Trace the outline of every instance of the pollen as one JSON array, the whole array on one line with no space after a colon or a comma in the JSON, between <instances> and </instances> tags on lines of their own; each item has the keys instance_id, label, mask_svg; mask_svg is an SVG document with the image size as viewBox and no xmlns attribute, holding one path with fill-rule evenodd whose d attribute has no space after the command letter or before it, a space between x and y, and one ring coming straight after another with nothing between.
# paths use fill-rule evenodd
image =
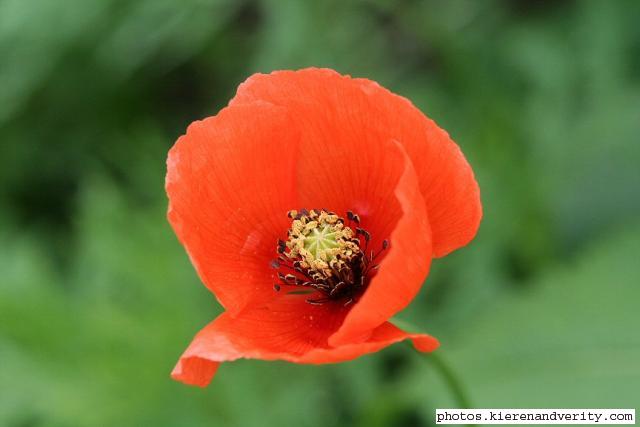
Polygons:
<instances>
[{"instance_id":1,"label":"pollen","mask_svg":"<svg viewBox=\"0 0 640 427\"><path fill-rule=\"evenodd\" d=\"M279 283L273 286L277 292L284 286L295 286L305 288L310 292L317 291L324 295L319 298L307 299L308 303L319 304L334 300L345 300L348 305L365 289L377 266L373 263L381 252L388 248L388 242L383 240L382 249L377 253L371 251L367 257L368 244L371 238L369 233L360 227L360 217L352 212L347 212L347 220L330 211L315 209L309 211L304 209L299 211L293 210L287 213L292 222L287 234L287 241L279 240L277 248L278 260L272 261L271 266L276 269L289 269L286 273L278 272Z\"/></svg>"},{"instance_id":2,"label":"pollen","mask_svg":"<svg viewBox=\"0 0 640 427\"><path fill-rule=\"evenodd\" d=\"M288 215L293 221L289 231L286 246L289 250L286 256L293 260L299 260L301 267L309 270L312 274L319 275L329 278L337 271L344 270L361 252L359 245L359 240L352 229L344 225L344 220L335 214L322 210L313 210L309 212L290 211Z\"/></svg>"}]
</instances>

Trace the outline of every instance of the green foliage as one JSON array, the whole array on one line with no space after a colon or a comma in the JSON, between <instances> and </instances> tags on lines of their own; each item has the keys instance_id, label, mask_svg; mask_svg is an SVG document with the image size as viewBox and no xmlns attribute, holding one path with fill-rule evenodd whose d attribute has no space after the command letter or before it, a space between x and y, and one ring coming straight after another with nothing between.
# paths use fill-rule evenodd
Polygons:
<instances>
[{"instance_id":1,"label":"green foliage","mask_svg":"<svg viewBox=\"0 0 640 427\"><path fill-rule=\"evenodd\" d=\"M238 1L6 0L0 2L0 136L0 426L261 426L265 425L334 426L432 425L434 408L457 406L428 357L417 357L400 345L346 364L319 366L243 361L223 366L209 389L193 389L171 381L167 375L192 336L221 310L202 285L165 219L164 175L166 151L191 121L214 113L230 99L237 84L253 72L318 65L373 79L411 99L452 134L473 165L482 189L485 215L479 235L470 247L435 262L424 290L402 316L441 339L442 355L464 380L477 407L637 407L640 348L637 313L640 240L640 167L640 35L638 2L376 1Z\"/></svg>"},{"instance_id":2,"label":"green foliage","mask_svg":"<svg viewBox=\"0 0 640 427\"><path fill-rule=\"evenodd\" d=\"M640 249L640 223L616 232L589 248L576 259L566 265L546 271L536 282L534 289L501 295L484 314L469 325L465 342L458 342L452 350L452 360L464 378L471 382L476 403L483 407L596 407L636 407L640 402L636 384L640 381L640 341L637 303L640 299L640 287L631 285L640 283L640 269L633 267Z\"/></svg>"}]
</instances>

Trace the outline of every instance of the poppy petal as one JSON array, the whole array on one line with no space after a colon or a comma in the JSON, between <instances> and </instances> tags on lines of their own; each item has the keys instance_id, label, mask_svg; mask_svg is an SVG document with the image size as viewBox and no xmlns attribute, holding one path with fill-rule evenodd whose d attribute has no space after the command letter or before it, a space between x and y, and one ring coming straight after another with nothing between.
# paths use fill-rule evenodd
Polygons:
<instances>
[{"instance_id":1,"label":"poppy petal","mask_svg":"<svg viewBox=\"0 0 640 427\"><path fill-rule=\"evenodd\" d=\"M303 123L303 129L313 129L326 124L338 112L348 111L352 124L364 126L383 141L396 140L403 145L413 163L418 176L419 185L426 204L431 226L434 256L439 257L467 244L476 234L482 214L479 191L473 172L457 145L451 140L448 134L423 114L407 99L394 94L372 81L343 76L330 69L309 68L297 71L277 71L270 74L255 74L241 85L231 105L262 100L286 107L295 113L296 121ZM355 130L349 127L339 130L346 132ZM334 138L337 134L327 134L328 138Z\"/></svg>"},{"instance_id":2,"label":"poppy petal","mask_svg":"<svg viewBox=\"0 0 640 427\"><path fill-rule=\"evenodd\" d=\"M372 250L380 250L383 239L390 239L390 247L383 256L379 271L345 320L341 328L329 341L333 346L365 340L372 330L407 306L419 291L428 273L432 256L430 225L415 169L403 146L394 140L384 140L385 131L377 126L373 117L365 117L357 106L370 101L357 86L351 86L352 94L345 96L350 101L334 105L332 109L312 114L301 113L297 121L302 129L299 144L301 154L297 164L297 188L300 207L315 208L327 208L341 214L351 209L361 217L361 227L371 232L372 238L365 252L369 257Z\"/></svg>"},{"instance_id":3,"label":"poppy petal","mask_svg":"<svg viewBox=\"0 0 640 427\"><path fill-rule=\"evenodd\" d=\"M372 330L407 306L419 291L428 273L432 257L428 215L413 166L402 145L394 141L379 141L380 136L366 126L353 122L348 108L336 109L329 120L316 127L307 127L299 142L302 155L297 164L297 190L301 207L326 208L342 214L352 209L361 217L361 226L371 233L372 239L364 250L371 259L371 251L379 251L386 238L391 245L382 254L380 268L363 295L346 318L341 328L330 341L333 346L364 340Z\"/></svg>"},{"instance_id":4,"label":"poppy petal","mask_svg":"<svg viewBox=\"0 0 640 427\"><path fill-rule=\"evenodd\" d=\"M168 217L179 239L185 247L202 281L216 296L222 305L234 316L250 303L262 303L275 295L272 287L273 272L268 266L275 253L276 244L281 232L290 226L286 213L294 204L295 158L297 151L297 136L285 109L263 102L256 102L224 108L217 116L193 123L170 151L167 162L166 190L169 197Z\"/></svg>"},{"instance_id":5,"label":"poppy petal","mask_svg":"<svg viewBox=\"0 0 640 427\"><path fill-rule=\"evenodd\" d=\"M440 343L434 338L425 334L406 333L390 323L385 323L374 330L366 341L333 348L328 345L327 339L339 325L347 310L339 306L328 304L318 306L307 304L302 296L286 295L270 302L267 306L260 308L249 308L234 318L225 312L198 333L173 370L172 378L192 385L205 386L210 382L218 368L219 363L244 358L251 358L267 360L284 360L297 363L322 364L346 361L368 353L374 352L394 343L410 338L419 351L434 351Z\"/></svg>"},{"instance_id":6,"label":"poppy petal","mask_svg":"<svg viewBox=\"0 0 640 427\"><path fill-rule=\"evenodd\" d=\"M419 189L415 171L409 159L400 144L396 144L397 152L404 160L402 173L394 189L394 194L402 214L397 220L389 239L390 249L379 265L378 272L369 284L366 291L348 314L339 330L329 338L332 347L355 341L366 339L368 331L381 324L407 306L417 294L429 272L431 261L431 232L423 198Z\"/></svg>"}]
</instances>

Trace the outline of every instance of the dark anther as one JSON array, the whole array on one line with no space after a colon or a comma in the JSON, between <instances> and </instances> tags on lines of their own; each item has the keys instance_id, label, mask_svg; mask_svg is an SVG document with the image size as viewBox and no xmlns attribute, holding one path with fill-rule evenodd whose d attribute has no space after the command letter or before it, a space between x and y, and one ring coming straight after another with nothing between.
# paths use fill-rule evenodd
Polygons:
<instances>
[{"instance_id":1,"label":"dark anther","mask_svg":"<svg viewBox=\"0 0 640 427\"><path fill-rule=\"evenodd\" d=\"M295 275L291 274L288 274L284 276L284 281L288 283L296 283L297 281L297 279Z\"/></svg>"},{"instance_id":2,"label":"dark anther","mask_svg":"<svg viewBox=\"0 0 640 427\"><path fill-rule=\"evenodd\" d=\"M369 242L371 237L369 232L360 227L356 227L356 234L361 235L363 236L366 242Z\"/></svg>"},{"instance_id":3,"label":"dark anther","mask_svg":"<svg viewBox=\"0 0 640 427\"><path fill-rule=\"evenodd\" d=\"M291 220L300 220L305 226L323 214L331 215L337 218L332 224L341 223L345 228L349 227L353 234L343 240L359 247L351 252L339 252L334 254L335 259L323 268L315 266L310 262L297 254L295 249L289 250L290 241L300 239L300 233L293 231L293 227L287 231L287 241L277 239L277 258L269 262L270 267L277 270L277 283L272 286L276 292L286 289L288 294L308 294L312 293L318 295L306 300L309 304L320 305L326 303L337 303L347 306L356 302L360 296L365 290L372 276L379 267L378 257L389 247L390 243L387 239L383 240L378 251L370 251L368 246L372 238L368 231L360 227L360 217L352 211L347 211L344 219L325 209L301 209L297 212L291 211L287 214Z\"/></svg>"},{"instance_id":4,"label":"dark anther","mask_svg":"<svg viewBox=\"0 0 640 427\"><path fill-rule=\"evenodd\" d=\"M334 286L331 290L329 294L329 297L334 298L338 296L339 296L340 292L342 292L348 288L348 284L345 282L340 282Z\"/></svg>"}]
</instances>

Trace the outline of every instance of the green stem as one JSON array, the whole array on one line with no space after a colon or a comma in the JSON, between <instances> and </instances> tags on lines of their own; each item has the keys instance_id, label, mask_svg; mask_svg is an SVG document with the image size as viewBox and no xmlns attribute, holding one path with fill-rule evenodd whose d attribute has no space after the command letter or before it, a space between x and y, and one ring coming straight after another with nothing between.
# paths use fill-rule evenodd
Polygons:
<instances>
[{"instance_id":1,"label":"green stem","mask_svg":"<svg viewBox=\"0 0 640 427\"><path fill-rule=\"evenodd\" d=\"M442 357L440 352L433 352L428 354L425 359L424 354L415 349L411 343L407 342L417 355L421 356L420 358L430 361L445 381L448 387L453 395L457 405L457 408L464 409L469 409L473 408L471 401L462 383L454 371ZM476 426L473 424L466 424L469 426Z\"/></svg>"},{"instance_id":2,"label":"green stem","mask_svg":"<svg viewBox=\"0 0 640 427\"><path fill-rule=\"evenodd\" d=\"M462 383L453 370L443 358L440 352L432 352L425 358L432 363L445 381L452 393L456 401L459 408L465 409L469 409L473 408L471 401Z\"/></svg>"},{"instance_id":3,"label":"green stem","mask_svg":"<svg viewBox=\"0 0 640 427\"><path fill-rule=\"evenodd\" d=\"M425 356L424 354L416 350L409 341L405 342L413 349L415 353L421 356L421 358L431 362L445 382L450 390L459 408L464 409L469 409L474 408L462 382L454 371L441 355L441 351L432 352ZM407 331L417 332L420 330L411 323L395 318L391 322Z\"/></svg>"}]
</instances>

